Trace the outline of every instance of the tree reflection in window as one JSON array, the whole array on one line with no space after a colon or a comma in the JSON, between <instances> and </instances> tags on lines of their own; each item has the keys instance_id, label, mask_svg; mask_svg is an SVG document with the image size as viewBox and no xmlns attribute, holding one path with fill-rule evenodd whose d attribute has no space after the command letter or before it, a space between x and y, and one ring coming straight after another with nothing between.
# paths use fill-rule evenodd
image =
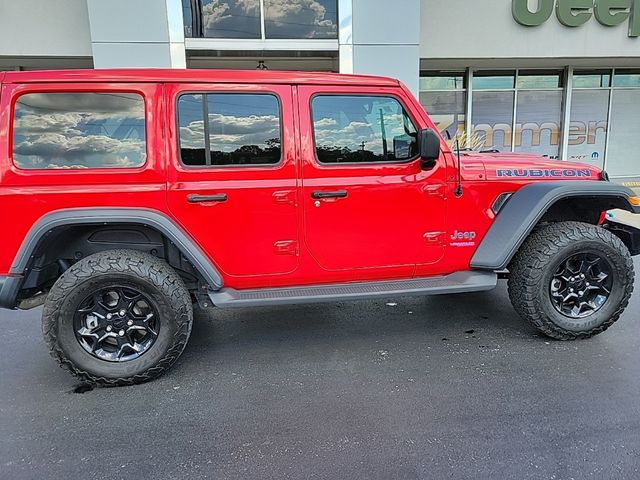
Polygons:
<instances>
[{"instance_id":1,"label":"tree reflection in window","mask_svg":"<svg viewBox=\"0 0 640 480\"><path fill-rule=\"evenodd\" d=\"M230 93L213 94L185 94L180 96L178 103L178 115L180 130L180 150L182 163L189 166L211 166L266 164L279 163L281 156L280 114L278 99L272 94Z\"/></svg>"},{"instance_id":2,"label":"tree reflection in window","mask_svg":"<svg viewBox=\"0 0 640 480\"><path fill-rule=\"evenodd\" d=\"M361 96L328 95L314 97L312 101L312 111L314 126L314 136L318 160L322 163L367 163L404 161L413 158L417 155L417 130L400 103L395 98L379 96Z\"/></svg>"},{"instance_id":3,"label":"tree reflection in window","mask_svg":"<svg viewBox=\"0 0 640 480\"><path fill-rule=\"evenodd\" d=\"M145 164L146 154L144 99L138 94L128 93L79 93L28 93L18 98L15 108L13 143L13 161L21 169L93 168L116 168L137 167Z\"/></svg>"}]
</instances>

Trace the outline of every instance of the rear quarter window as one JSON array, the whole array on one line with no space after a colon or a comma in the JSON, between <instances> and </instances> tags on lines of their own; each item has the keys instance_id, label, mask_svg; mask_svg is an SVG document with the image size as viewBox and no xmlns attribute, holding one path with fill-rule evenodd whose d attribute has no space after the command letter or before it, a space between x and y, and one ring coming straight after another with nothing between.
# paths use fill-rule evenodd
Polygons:
<instances>
[{"instance_id":1,"label":"rear quarter window","mask_svg":"<svg viewBox=\"0 0 640 480\"><path fill-rule=\"evenodd\" d=\"M35 169L86 169L131 168L142 166L146 160L146 141L144 100L140 94L126 93L55 92L51 93L26 93L16 100L13 128L13 161L18 168L30 170Z\"/></svg>"}]
</instances>

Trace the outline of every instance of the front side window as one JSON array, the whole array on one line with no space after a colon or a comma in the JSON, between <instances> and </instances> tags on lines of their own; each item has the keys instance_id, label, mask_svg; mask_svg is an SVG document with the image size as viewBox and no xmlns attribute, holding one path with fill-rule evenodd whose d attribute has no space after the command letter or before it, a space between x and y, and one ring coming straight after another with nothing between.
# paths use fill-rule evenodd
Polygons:
<instances>
[{"instance_id":1,"label":"front side window","mask_svg":"<svg viewBox=\"0 0 640 480\"><path fill-rule=\"evenodd\" d=\"M180 151L182 164L189 166L269 165L279 163L281 156L281 143L280 112L278 98L271 94L225 93L214 93L210 94L183 94L178 99L178 120L180 132Z\"/></svg>"},{"instance_id":2,"label":"front side window","mask_svg":"<svg viewBox=\"0 0 640 480\"><path fill-rule=\"evenodd\" d=\"M24 169L81 169L104 168L129 168L142 166L146 159L146 143L144 101L141 95L130 93L66 93L30 93L20 96L16 102L13 129L13 159L17 167Z\"/></svg>"},{"instance_id":3,"label":"front side window","mask_svg":"<svg viewBox=\"0 0 640 480\"><path fill-rule=\"evenodd\" d=\"M314 97L312 101L312 112L315 144L318 160L322 163L365 163L405 161L414 158L418 154L417 141L417 130L401 104L395 98L379 96L324 95Z\"/></svg>"}]
</instances>

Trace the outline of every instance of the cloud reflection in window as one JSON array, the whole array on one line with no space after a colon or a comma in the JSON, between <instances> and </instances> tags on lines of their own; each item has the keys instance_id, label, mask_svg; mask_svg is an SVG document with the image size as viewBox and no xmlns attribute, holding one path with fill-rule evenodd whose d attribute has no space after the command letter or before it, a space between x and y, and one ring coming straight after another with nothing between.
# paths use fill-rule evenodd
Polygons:
<instances>
[{"instance_id":1,"label":"cloud reflection in window","mask_svg":"<svg viewBox=\"0 0 640 480\"><path fill-rule=\"evenodd\" d=\"M13 142L13 158L16 165L24 169L51 169L62 168L77 169L100 168L129 168L144 165L146 157L146 146L144 101L140 95L127 93L32 93L21 96L16 103Z\"/></svg>"}]
</instances>

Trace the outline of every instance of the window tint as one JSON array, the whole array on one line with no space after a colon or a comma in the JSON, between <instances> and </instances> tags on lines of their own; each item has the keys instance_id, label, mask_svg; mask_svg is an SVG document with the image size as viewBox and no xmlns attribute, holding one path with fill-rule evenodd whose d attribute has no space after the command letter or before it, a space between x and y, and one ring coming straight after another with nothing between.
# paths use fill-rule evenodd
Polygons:
<instances>
[{"instance_id":1,"label":"window tint","mask_svg":"<svg viewBox=\"0 0 640 480\"><path fill-rule=\"evenodd\" d=\"M323 163L346 163L361 162L365 163L408 160L417 155L417 131L401 104L395 98L376 96L351 96L333 95L331 96L316 96L312 101L312 110L316 150L319 161Z\"/></svg>"},{"instance_id":2,"label":"window tint","mask_svg":"<svg viewBox=\"0 0 640 480\"><path fill-rule=\"evenodd\" d=\"M30 93L22 96L16 101L13 140L13 158L16 165L24 169L89 168L113 168L138 167L145 163L146 151L144 101L140 95L128 93Z\"/></svg>"},{"instance_id":3,"label":"window tint","mask_svg":"<svg viewBox=\"0 0 640 480\"><path fill-rule=\"evenodd\" d=\"M180 148L183 165L200 166L211 165L215 166L265 164L277 164L281 157L281 141L279 105L277 97L270 94L217 93L213 94L188 94L180 96L178 103L178 118L180 130Z\"/></svg>"}]
</instances>

